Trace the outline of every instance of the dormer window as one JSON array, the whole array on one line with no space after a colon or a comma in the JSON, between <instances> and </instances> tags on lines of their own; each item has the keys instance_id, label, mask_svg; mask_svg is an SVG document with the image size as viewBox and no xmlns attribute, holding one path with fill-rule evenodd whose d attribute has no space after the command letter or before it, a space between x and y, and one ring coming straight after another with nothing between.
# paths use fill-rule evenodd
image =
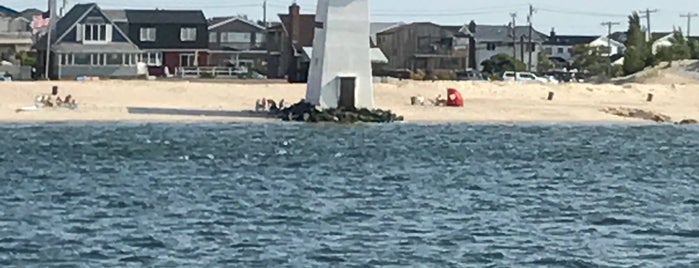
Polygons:
<instances>
[{"instance_id":1,"label":"dormer window","mask_svg":"<svg viewBox=\"0 0 699 268\"><path fill-rule=\"evenodd\" d=\"M181 41L186 42L191 42L196 41L197 33L197 29L193 27L183 27L182 29L181 27L180 39Z\"/></svg>"},{"instance_id":2,"label":"dormer window","mask_svg":"<svg viewBox=\"0 0 699 268\"><path fill-rule=\"evenodd\" d=\"M106 43L111 41L112 33L112 25L102 24L83 24L78 26L78 41L83 41L83 43Z\"/></svg>"},{"instance_id":3,"label":"dormer window","mask_svg":"<svg viewBox=\"0 0 699 268\"><path fill-rule=\"evenodd\" d=\"M140 28L140 41L145 42L155 42L156 40L156 28L152 27L142 27L144 28Z\"/></svg>"}]
</instances>

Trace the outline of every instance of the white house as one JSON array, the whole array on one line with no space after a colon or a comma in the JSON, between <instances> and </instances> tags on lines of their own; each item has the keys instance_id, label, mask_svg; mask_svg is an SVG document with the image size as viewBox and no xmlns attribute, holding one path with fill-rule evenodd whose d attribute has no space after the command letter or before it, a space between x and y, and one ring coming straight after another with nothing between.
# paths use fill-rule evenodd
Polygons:
<instances>
[{"instance_id":1,"label":"white house","mask_svg":"<svg viewBox=\"0 0 699 268\"><path fill-rule=\"evenodd\" d=\"M670 32L672 33L653 33L652 36L653 36L652 51L653 54L657 54L658 50L662 47L671 47L674 41L674 33Z\"/></svg>"},{"instance_id":2,"label":"white house","mask_svg":"<svg viewBox=\"0 0 699 268\"><path fill-rule=\"evenodd\" d=\"M611 38L611 40L606 36L589 36L567 35L557 35L553 29L551 35L547 41L543 44L544 50L555 64L559 68L567 67L574 59L572 54L574 46L585 45L592 47L601 47L606 48L611 44L610 52L609 56L612 57L614 65L620 62L623 64L623 57L620 61L618 56L624 54L626 48L624 44ZM606 53L602 55L607 55Z\"/></svg>"}]
</instances>

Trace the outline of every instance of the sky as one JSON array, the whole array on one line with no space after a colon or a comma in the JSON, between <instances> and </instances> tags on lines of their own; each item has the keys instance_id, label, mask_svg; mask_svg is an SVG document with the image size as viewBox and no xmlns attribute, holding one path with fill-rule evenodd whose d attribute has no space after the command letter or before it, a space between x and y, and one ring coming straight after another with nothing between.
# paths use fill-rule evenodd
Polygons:
<instances>
[{"instance_id":1,"label":"sky","mask_svg":"<svg viewBox=\"0 0 699 268\"><path fill-rule=\"evenodd\" d=\"M680 14L699 13L699 0L589 0L579 1L557 0L431 0L369 0L372 20L376 22L405 22L428 21L448 25L462 25L473 20L478 24L505 25L511 21L510 13L517 13L517 25L526 25L529 3L537 10L533 17L534 26L538 31L548 34L554 27L557 34L598 35L606 34L608 28L600 24L604 22L618 22L622 25L614 26L613 31L626 31L630 12L650 9L659 11L651 14L651 28L654 32L661 31L665 32L670 31L675 27L681 27L686 33L687 19L680 17ZM207 17L222 16L247 15L250 19L261 20L263 12L262 5L263 0L105 0L92 0L85 1L67 0L68 6L78 3L96 2L104 9L126 8L137 9L202 9ZM33 8L46 9L47 0L2 0L1 4L18 10ZM268 17L270 21L279 21L277 14L286 13L293 0L268 0ZM317 0L297 0L303 13L314 13ZM699 17L694 17L692 25L692 35L699 35ZM57 0L59 4L64 0Z\"/></svg>"}]
</instances>

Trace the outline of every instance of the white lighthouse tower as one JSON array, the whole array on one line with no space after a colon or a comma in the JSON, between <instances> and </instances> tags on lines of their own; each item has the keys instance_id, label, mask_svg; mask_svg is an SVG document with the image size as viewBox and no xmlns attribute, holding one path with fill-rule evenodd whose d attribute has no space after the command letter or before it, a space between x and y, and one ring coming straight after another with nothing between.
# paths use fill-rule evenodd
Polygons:
<instances>
[{"instance_id":1,"label":"white lighthouse tower","mask_svg":"<svg viewBox=\"0 0 699 268\"><path fill-rule=\"evenodd\" d=\"M370 51L369 7L368 0L318 0L315 27L315 36L307 86L306 101L321 108L373 108L374 104Z\"/></svg>"}]
</instances>

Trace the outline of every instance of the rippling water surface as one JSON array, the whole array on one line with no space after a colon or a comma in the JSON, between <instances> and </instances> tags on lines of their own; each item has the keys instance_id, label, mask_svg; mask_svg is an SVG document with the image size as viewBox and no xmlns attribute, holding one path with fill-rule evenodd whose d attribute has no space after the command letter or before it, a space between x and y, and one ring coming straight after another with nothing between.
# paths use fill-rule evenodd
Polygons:
<instances>
[{"instance_id":1,"label":"rippling water surface","mask_svg":"<svg viewBox=\"0 0 699 268\"><path fill-rule=\"evenodd\" d=\"M0 127L0 261L2 267L530 267L699 267L699 129L667 126L463 125L399 125L365 126L246 124L225 125L187 124L60 124L47 126L7 125Z\"/></svg>"}]
</instances>

